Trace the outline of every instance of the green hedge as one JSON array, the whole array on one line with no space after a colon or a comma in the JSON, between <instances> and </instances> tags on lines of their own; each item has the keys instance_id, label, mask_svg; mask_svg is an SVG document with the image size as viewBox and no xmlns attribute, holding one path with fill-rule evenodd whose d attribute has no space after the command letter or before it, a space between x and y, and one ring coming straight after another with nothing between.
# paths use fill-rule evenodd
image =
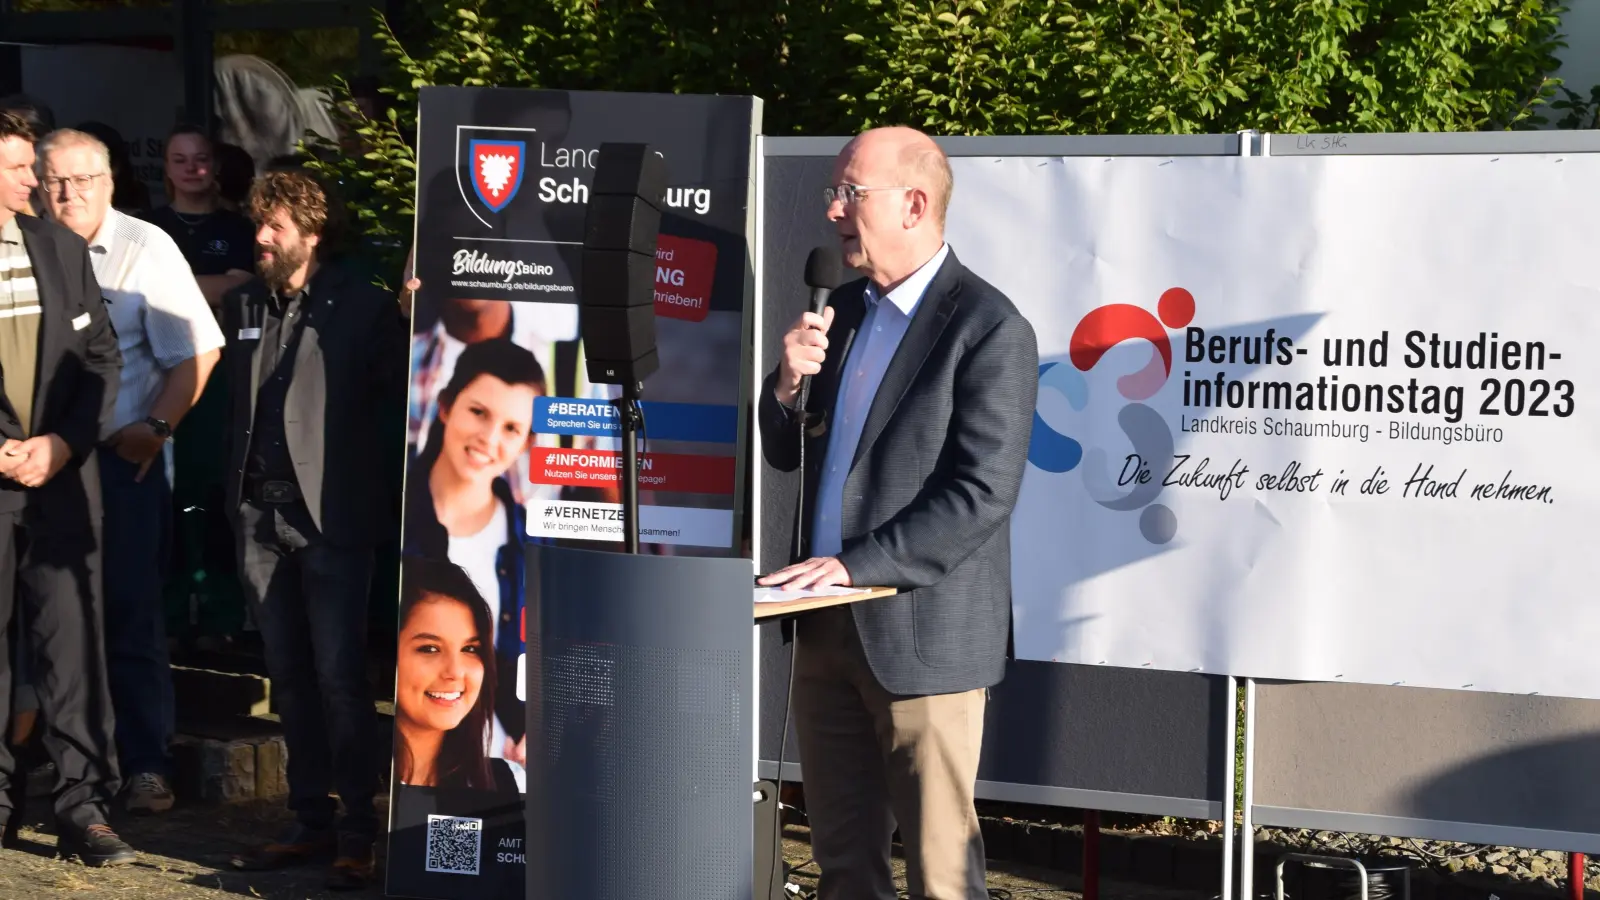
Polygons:
<instances>
[{"instance_id":1,"label":"green hedge","mask_svg":"<svg viewBox=\"0 0 1600 900\"><path fill-rule=\"evenodd\" d=\"M390 69L384 81L393 106L379 122L344 112L342 124L367 143L365 157L327 156L323 165L345 185L362 227L397 270L411 231L416 93L424 85L470 85L757 95L765 98L765 133L848 134L876 124L912 124L937 134L1225 133L1248 128L1270 131L1443 131L1529 127L1555 95L1560 6L1540 0L972 0L493 0L418 0L406 12L420 24L404 43L378 21Z\"/></svg>"}]
</instances>

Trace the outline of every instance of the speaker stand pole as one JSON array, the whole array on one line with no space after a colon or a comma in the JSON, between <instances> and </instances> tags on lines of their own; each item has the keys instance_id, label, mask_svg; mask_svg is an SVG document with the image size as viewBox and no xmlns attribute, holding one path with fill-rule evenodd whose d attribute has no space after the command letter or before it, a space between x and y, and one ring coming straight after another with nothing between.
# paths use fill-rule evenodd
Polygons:
<instances>
[{"instance_id":1,"label":"speaker stand pole","mask_svg":"<svg viewBox=\"0 0 1600 900\"><path fill-rule=\"evenodd\" d=\"M642 422L637 400L642 391L642 385L637 383L623 385L623 395L612 402L619 411L623 450L622 496L624 537L626 553L639 554L639 527L637 438Z\"/></svg>"}]
</instances>

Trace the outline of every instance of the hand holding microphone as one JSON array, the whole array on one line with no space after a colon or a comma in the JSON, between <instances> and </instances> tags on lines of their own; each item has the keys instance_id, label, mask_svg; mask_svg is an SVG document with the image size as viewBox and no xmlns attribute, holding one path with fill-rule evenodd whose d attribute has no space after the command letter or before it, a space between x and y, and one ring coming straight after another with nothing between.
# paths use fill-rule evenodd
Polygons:
<instances>
[{"instance_id":1,"label":"hand holding microphone","mask_svg":"<svg viewBox=\"0 0 1600 900\"><path fill-rule=\"evenodd\" d=\"M793 407L806 379L819 372L825 359L828 342L826 332L831 326L834 310L827 306L821 314L804 312L784 338L777 389L777 399L785 405Z\"/></svg>"},{"instance_id":2,"label":"hand holding microphone","mask_svg":"<svg viewBox=\"0 0 1600 900\"><path fill-rule=\"evenodd\" d=\"M829 294L843 281L843 266L840 251L834 246L818 246L809 254L805 270L805 281L811 292L810 307L785 334L774 393L781 404L797 411L801 427L796 432L797 505L793 552L795 560L800 558L803 545L806 480L806 412L812 377L821 370L829 343L827 335L836 313L828 303ZM788 587L850 584L850 576L838 560L831 558L798 563L757 581L764 586L783 584Z\"/></svg>"},{"instance_id":3,"label":"hand holding microphone","mask_svg":"<svg viewBox=\"0 0 1600 900\"><path fill-rule=\"evenodd\" d=\"M781 404L794 407L797 396L802 407L809 392L810 376L817 374L826 358L828 343L827 333L834 319L834 310L827 304L828 294L842 282L842 261L839 251L833 247L819 246L810 253L806 262L805 281L811 292L810 309L801 315L784 338L775 393Z\"/></svg>"}]
</instances>

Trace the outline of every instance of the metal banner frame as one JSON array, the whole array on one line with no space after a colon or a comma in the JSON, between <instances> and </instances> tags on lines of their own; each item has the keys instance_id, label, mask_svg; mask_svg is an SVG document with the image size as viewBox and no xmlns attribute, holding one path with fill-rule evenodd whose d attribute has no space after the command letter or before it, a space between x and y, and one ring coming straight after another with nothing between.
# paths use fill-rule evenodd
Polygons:
<instances>
[{"instance_id":1,"label":"metal banner frame","mask_svg":"<svg viewBox=\"0 0 1600 900\"><path fill-rule=\"evenodd\" d=\"M1275 722L1258 719L1258 681L1244 677L1246 693L1242 843L1239 897L1243 900L1259 900L1253 892L1254 829L1261 826L1322 830L1584 852L1600 851L1600 833L1463 820L1390 815L1378 810L1301 808L1257 803L1258 727L1266 727L1270 738ZM1351 134L1263 134L1258 157L1316 156L1568 154L1600 152L1600 131L1526 131L1518 132ZM1453 732L1457 738L1471 737L1471 745L1454 744L1451 749L1458 755L1488 757L1498 745L1528 742L1541 736L1529 733L1527 721L1540 719L1532 706L1551 703L1551 698L1498 696L1502 710L1521 709L1529 714L1509 723L1504 717L1484 716L1474 733ZM1360 701L1366 707L1386 697L1414 702L1422 688L1364 684ZM1587 771L1544 775L1571 788L1586 783ZM1600 722L1600 701L1557 701L1591 713ZM1275 694L1316 685L1302 682L1271 682L1268 686ZM1317 710L1327 714L1329 697L1319 696ZM1583 807L1600 805L1600 791L1595 791ZM1329 758L1326 772L1344 768ZM1485 820L1505 810L1485 809ZM1368 770L1358 776L1369 781L1375 772ZM1300 765L1307 763L1301 754L1295 754Z\"/></svg>"}]
</instances>

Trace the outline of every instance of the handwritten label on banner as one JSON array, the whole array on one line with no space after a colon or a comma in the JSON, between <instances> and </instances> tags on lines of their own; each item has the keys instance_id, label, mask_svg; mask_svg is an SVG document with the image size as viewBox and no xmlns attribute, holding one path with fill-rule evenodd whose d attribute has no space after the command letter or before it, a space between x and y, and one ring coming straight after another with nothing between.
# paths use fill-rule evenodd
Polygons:
<instances>
[{"instance_id":1,"label":"handwritten label on banner","mask_svg":"<svg viewBox=\"0 0 1600 900\"><path fill-rule=\"evenodd\" d=\"M680 454L646 453L639 457L639 486L646 490L686 493L733 494L736 458ZM614 451L605 451L534 448L530 466L530 480L536 484L575 486L607 486L617 484L621 478L622 454Z\"/></svg>"},{"instance_id":2,"label":"handwritten label on banner","mask_svg":"<svg viewBox=\"0 0 1600 900\"><path fill-rule=\"evenodd\" d=\"M656 315L663 317L698 322L703 321L709 311L715 275L717 246L710 242L662 234L658 238L656 257L657 263L654 298Z\"/></svg>"},{"instance_id":3,"label":"handwritten label on banner","mask_svg":"<svg viewBox=\"0 0 1600 900\"><path fill-rule=\"evenodd\" d=\"M737 407L731 406L651 402L640 403L645 419L645 434L650 439L733 444L737 439ZM535 401L533 430L538 433L580 436L616 436L621 433L617 409L608 401L553 397L538 397Z\"/></svg>"}]
</instances>

